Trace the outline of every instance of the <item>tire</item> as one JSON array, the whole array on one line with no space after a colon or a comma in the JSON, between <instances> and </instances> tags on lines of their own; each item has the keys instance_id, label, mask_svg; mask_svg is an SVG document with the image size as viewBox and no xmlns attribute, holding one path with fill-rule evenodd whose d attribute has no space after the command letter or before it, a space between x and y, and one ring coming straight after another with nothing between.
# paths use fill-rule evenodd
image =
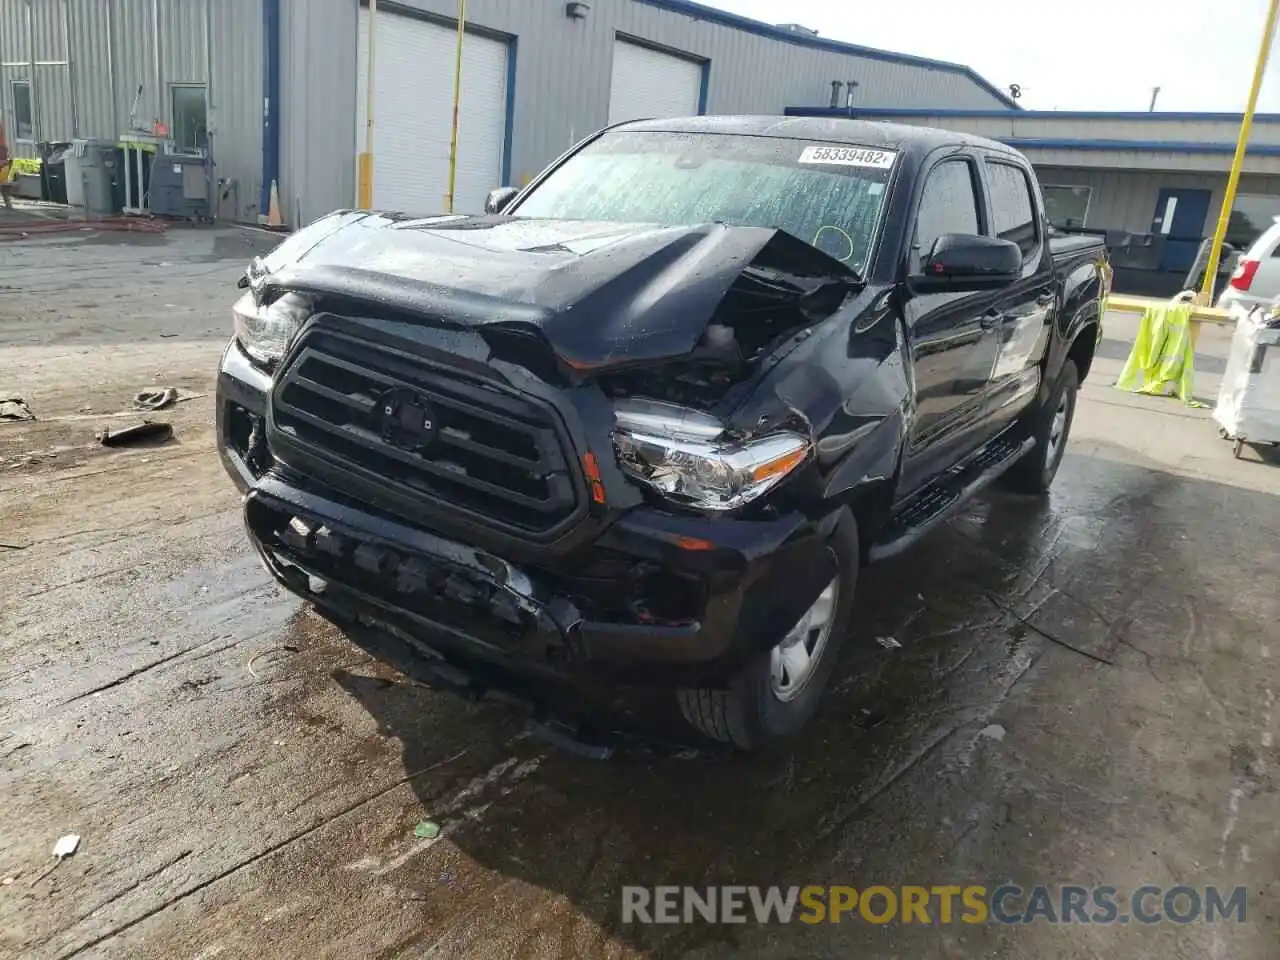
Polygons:
<instances>
[{"instance_id":1,"label":"tire","mask_svg":"<svg viewBox=\"0 0 1280 960\"><path fill-rule=\"evenodd\" d=\"M837 565L829 629L813 657L803 683L788 684L784 669L780 680L775 680L775 652L781 645L757 655L723 687L679 690L677 699L684 718L701 733L713 739L730 743L741 750L752 751L797 734L812 716L827 685L850 626L860 558L857 523L847 512L827 541Z\"/></svg>"},{"instance_id":2,"label":"tire","mask_svg":"<svg viewBox=\"0 0 1280 960\"><path fill-rule=\"evenodd\" d=\"M1045 403L1031 411L1031 432L1036 441L1036 445L1006 473L1004 478L1006 486L1018 492L1041 495L1048 492L1059 469L1069 437L1077 406L1079 383L1077 368L1072 360L1065 363L1056 385Z\"/></svg>"}]
</instances>

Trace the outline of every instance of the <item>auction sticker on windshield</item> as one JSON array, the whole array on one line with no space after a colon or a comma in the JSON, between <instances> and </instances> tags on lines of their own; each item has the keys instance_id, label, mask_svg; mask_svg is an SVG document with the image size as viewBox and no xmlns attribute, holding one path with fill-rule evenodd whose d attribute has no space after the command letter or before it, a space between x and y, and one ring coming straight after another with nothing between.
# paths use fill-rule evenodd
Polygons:
<instances>
[{"instance_id":1,"label":"auction sticker on windshield","mask_svg":"<svg viewBox=\"0 0 1280 960\"><path fill-rule=\"evenodd\" d=\"M801 164L825 164L890 169L896 159L896 152L857 147L809 146L804 149L799 159Z\"/></svg>"}]
</instances>

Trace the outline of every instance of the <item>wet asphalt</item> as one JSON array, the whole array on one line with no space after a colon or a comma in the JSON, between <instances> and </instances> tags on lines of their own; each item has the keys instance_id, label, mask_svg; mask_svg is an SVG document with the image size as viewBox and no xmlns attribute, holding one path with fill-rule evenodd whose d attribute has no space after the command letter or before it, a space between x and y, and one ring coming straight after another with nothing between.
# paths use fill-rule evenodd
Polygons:
<instances>
[{"instance_id":1,"label":"wet asphalt","mask_svg":"<svg viewBox=\"0 0 1280 960\"><path fill-rule=\"evenodd\" d=\"M213 454L212 399L196 397L170 414L176 440L160 447L104 453L87 434L141 385L176 382L196 393L210 388L237 271L262 238L233 231L174 231L162 238L77 237L0 246L0 392L26 395L42 422L0 425L0 542L0 612L0 955L20 957L1167 957L1274 958L1280 939L1280 803L1276 797L1275 690L1280 689L1279 458L1264 450L1235 462L1204 411L1111 390L1131 323L1111 322L1056 487L1045 502L993 491L909 553L864 572L854 626L822 708L802 739L766 755L675 758L630 749L599 763L564 754L529 735L520 709L430 691L378 664L273 584L245 546L236 497ZM1246 886L1245 923L953 924L622 924L623 885L979 885ZM1200 393L1213 395L1226 339L1216 331L1202 338ZM58 835L80 833L78 853L42 877ZM674 735L680 724L665 697L644 695L644 710ZM415 838L414 824L429 818L443 828L436 840Z\"/></svg>"}]
</instances>

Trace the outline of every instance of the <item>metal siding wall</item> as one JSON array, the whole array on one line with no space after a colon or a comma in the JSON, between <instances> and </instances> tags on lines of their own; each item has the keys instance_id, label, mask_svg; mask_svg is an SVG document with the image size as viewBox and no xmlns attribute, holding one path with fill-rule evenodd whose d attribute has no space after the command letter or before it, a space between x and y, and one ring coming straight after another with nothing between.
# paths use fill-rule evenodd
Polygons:
<instances>
[{"instance_id":1,"label":"metal siding wall","mask_svg":"<svg viewBox=\"0 0 1280 960\"><path fill-rule=\"evenodd\" d=\"M355 187L355 133L357 69L357 5L355 0L282 0L281 19L280 121L281 125L280 194L287 220L294 227L313 220L335 209L353 206Z\"/></svg>"},{"instance_id":2,"label":"metal siding wall","mask_svg":"<svg viewBox=\"0 0 1280 960\"><path fill-rule=\"evenodd\" d=\"M594 0L585 20L568 19L563 0L468 0L468 25L518 39L512 139L511 182L523 183L576 141L607 123L612 48L619 33L710 62L708 113L780 113L787 105L829 102L831 80L859 80L856 102L881 107L997 108L1003 106L987 91L955 72L847 55L768 38L627 0ZM300 197L305 220L353 202L357 144L351 143L351 119L355 114L355 0L284 0L282 174L287 206ZM401 4L450 22L457 12L456 0L402 0Z\"/></svg>"},{"instance_id":3,"label":"metal siding wall","mask_svg":"<svg viewBox=\"0 0 1280 960\"><path fill-rule=\"evenodd\" d=\"M1203 230L1208 233L1215 224L1225 191L1226 174L1092 169L1035 164L1042 184L1089 186L1092 190L1086 226L1090 228L1120 230L1143 234L1151 230L1160 191L1165 188L1186 188L1207 189L1211 193L1209 210ZM1241 179L1239 193L1280 195L1280 178L1246 176Z\"/></svg>"},{"instance_id":4,"label":"metal siding wall","mask_svg":"<svg viewBox=\"0 0 1280 960\"><path fill-rule=\"evenodd\" d=\"M14 108L11 86L11 81L29 79L30 71L28 66L29 54L26 8L19 0L0 0L0 120L4 123L11 152L16 156L23 157L34 155L34 149L15 142L16 134L14 119Z\"/></svg>"},{"instance_id":5,"label":"metal siding wall","mask_svg":"<svg viewBox=\"0 0 1280 960\"><path fill-rule=\"evenodd\" d=\"M154 119L172 125L171 83L207 83L210 87L210 120L217 177L236 180L239 203L237 216L248 219L256 215L261 168L261 0L34 0L35 60L71 60L70 67L36 65L39 134L41 139L70 139L73 134L72 95L78 136L111 139L125 132L138 86L143 87L135 119L140 126L149 129ZM0 62L29 61L25 0L0 0ZM8 124L13 120L7 80L27 78L30 67L0 67L0 107ZM18 155L34 155L34 150L18 149ZM210 11L213 31L207 36ZM153 13L159 11L159 32Z\"/></svg>"},{"instance_id":6,"label":"metal siding wall","mask_svg":"<svg viewBox=\"0 0 1280 960\"><path fill-rule=\"evenodd\" d=\"M166 123L172 123L172 98L169 88L174 83L207 83L206 48L206 13L204 0L169 0L158 4L160 69L164 89L161 93Z\"/></svg>"},{"instance_id":7,"label":"metal siding wall","mask_svg":"<svg viewBox=\"0 0 1280 960\"><path fill-rule=\"evenodd\" d=\"M72 94L66 50L66 20L63 0L33 0L29 8L25 0L4 0L0 6L0 65L0 85L0 104L7 130L11 130L14 121L11 80L33 80L34 140L70 139L73 129ZM14 153L19 156L35 156L34 149L23 144L15 144Z\"/></svg>"},{"instance_id":8,"label":"metal siding wall","mask_svg":"<svg viewBox=\"0 0 1280 960\"><path fill-rule=\"evenodd\" d=\"M27 8L25 0L0 0L0 63L27 62L30 58L29 54ZM8 109L10 105L6 100L5 105Z\"/></svg>"},{"instance_id":9,"label":"metal siding wall","mask_svg":"<svg viewBox=\"0 0 1280 960\"><path fill-rule=\"evenodd\" d=\"M112 0L68 0L73 85L78 113L80 137L110 139L118 135L124 118L115 111L116 98L111 83L113 53L107 28Z\"/></svg>"},{"instance_id":10,"label":"metal siding wall","mask_svg":"<svg viewBox=\"0 0 1280 960\"><path fill-rule=\"evenodd\" d=\"M207 0L212 6L211 76L205 77L210 87L210 121L216 178L235 180L238 199L237 218L248 222L257 218L262 170L262 0ZM204 65L205 59L202 53L198 63Z\"/></svg>"},{"instance_id":11,"label":"metal siding wall","mask_svg":"<svg viewBox=\"0 0 1280 960\"><path fill-rule=\"evenodd\" d=\"M129 127L131 113L137 96L136 124L149 129L153 120L163 118L163 100L156 88L155 49L153 40L156 35L150 0L113 0L111 19L111 39L115 76L114 94L119 125L122 133ZM139 86L143 91L138 97Z\"/></svg>"}]
</instances>

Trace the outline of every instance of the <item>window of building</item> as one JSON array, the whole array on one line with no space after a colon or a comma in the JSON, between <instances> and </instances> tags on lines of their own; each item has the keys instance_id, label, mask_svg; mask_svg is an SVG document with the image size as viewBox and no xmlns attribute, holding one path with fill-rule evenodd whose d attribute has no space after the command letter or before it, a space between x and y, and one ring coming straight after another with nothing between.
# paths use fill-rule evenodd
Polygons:
<instances>
[{"instance_id":1,"label":"window of building","mask_svg":"<svg viewBox=\"0 0 1280 960\"><path fill-rule=\"evenodd\" d=\"M1280 215L1280 196L1270 196L1238 194L1235 199L1230 216L1225 240L1238 249L1247 249L1275 222L1275 218Z\"/></svg>"},{"instance_id":2,"label":"window of building","mask_svg":"<svg viewBox=\"0 0 1280 960\"><path fill-rule=\"evenodd\" d=\"M1000 238L1017 243L1025 257L1030 256L1039 246L1039 232L1030 183L1024 170L1019 167L999 162L989 162L987 166L994 233Z\"/></svg>"},{"instance_id":3,"label":"window of building","mask_svg":"<svg viewBox=\"0 0 1280 960\"><path fill-rule=\"evenodd\" d=\"M206 86L202 85L175 85L171 87L173 121L170 136L179 150L202 150L207 148L208 142Z\"/></svg>"},{"instance_id":4,"label":"window of building","mask_svg":"<svg viewBox=\"0 0 1280 960\"><path fill-rule=\"evenodd\" d=\"M1061 185L1042 185L1047 220L1056 227L1083 227L1086 223L1086 219L1091 197L1091 188L1087 186Z\"/></svg>"},{"instance_id":5,"label":"window of building","mask_svg":"<svg viewBox=\"0 0 1280 960\"><path fill-rule=\"evenodd\" d=\"M15 80L10 83L13 108L14 126L13 135L16 140L32 140L34 136L34 116L32 92L30 80Z\"/></svg>"},{"instance_id":6,"label":"window of building","mask_svg":"<svg viewBox=\"0 0 1280 960\"><path fill-rule=\"evenodd\" d=\"M949 160L940 164L930 173L922 195L916 224L915 241L919 255L923 257L930 253L936 240L944 234L980 234L980 224L971 163L961 160Z\"/></svg>"}]
</instances>

